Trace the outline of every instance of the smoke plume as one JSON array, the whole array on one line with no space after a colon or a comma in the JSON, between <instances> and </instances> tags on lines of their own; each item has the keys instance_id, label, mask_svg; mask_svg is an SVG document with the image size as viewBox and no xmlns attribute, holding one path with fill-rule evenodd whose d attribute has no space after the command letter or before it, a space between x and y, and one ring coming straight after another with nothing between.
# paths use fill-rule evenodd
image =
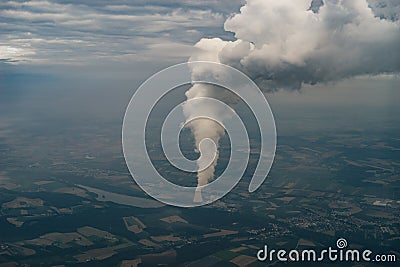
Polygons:
<instances>
[{"instance_id":1,"label":"smoke plume","mask_svg":"<svg viewBox=\"0 0 400 267\"><path fill-rule=\"evenodd\" d=\"M234 33L235 41L227 41L219 38L201 39L195 46L198 52L191 57L190 61L199 60L219 62L232 66L242 71L255 81L264 92L273 92L277 90L300 90L302 85L332 82L361 75L373 75L398 73L400 69L400 54L399 50L400 38L399 6L388 0L370 0L370 4L365 0L313 0L247 0L238 13L227 19L224 25L225 30ZM197 120L188 124L194 136L197 150L200 141L204 138L211 138L217 145L224 131L220 125L211 121ZM216 87L205 84L196 84L186 92L187 99L202 97L227 98L230 103L230 97ZM215 118L222 119L224 115L215 107L186 105L183 110L188 120L203 109L215 109ZM198 174L198 186L204 185L213 178L216 161L211 166ZM193 75L210 75L211 70L193 70Z\"/></svg>"}]
</instances>

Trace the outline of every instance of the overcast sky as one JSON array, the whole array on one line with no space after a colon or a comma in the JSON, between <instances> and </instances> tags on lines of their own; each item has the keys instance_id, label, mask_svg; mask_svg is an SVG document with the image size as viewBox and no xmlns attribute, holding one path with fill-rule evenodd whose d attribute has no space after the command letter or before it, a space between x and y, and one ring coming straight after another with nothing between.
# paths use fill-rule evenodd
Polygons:
<instances>
[{"instance_id":1,"label":"overcast sky","mask_svg":"<svg viewBox=\"0 0 400 267\"><path fill-rule=\"evenodd\" d=\"M223 23L230 14L238 11L241 5L239 1L222 1L210 0L202 1L186 0L164 1L146 1L142 0L126 1L122 0L112 1L83 1L66 0L62 1L0 1L0 60L7 63L44 64L77 64L84 65L106 61L126 62L131 61L149 61L153 60L168 61L182 60L190 55L194 45L201 37L218 36L228 37L229 33L223 32Z\"/></svg>"},{"instance_id":2,"label":"overcast sky","mask_svg":"<svg viewBox=\"0 0 400 267\"><path fill-rule=\"evenodd\" d=\"M191 0L174 0L170 1L154 0L122 0L110 1L102 0L80 1L76 0L28 1L0 1L0 60L9 63L44 64L87 64L107 60L120 62L157 60L162 61L182 60L192 53L194 44L202 37L219 37L230 40L232 34L223 30L225 20L233 14L239 12L239 8L244 4L244 0L205 0L201 1ZM377 16L386 17L394 20L398 20L400 4L395 0L369 0L370 4ZM318 4L319 0L313 0Z\"/></svg>"},{"instance_id":3,"label":"overcast sky","mask_svg":"<svg viewBox=\"0 0 400 267\"><path fill-rule=\"evenodd\" d=\"M19 88L23 88L24 92L40 88L47 88L52 90L71 91L66 99L72 98L73 93L95 88L106 95L108 91L116 92L121 89L124 93L119 98L125 97L131 93L128 89L134 88L155 72L174 63L184 62L197 51L195 45L200 39L217 37L227 41L235 40L235 34L225 30L226 26L234 30L238 28L234 21L225 25L226 21L232 18L247 1L241 0L173 0L169 1L155 0L117 0L113 1L101 0L82 1L76 0L25 1L0 1L0 95L20 94ZM293 94L280 93L270 99L288 99L287 103L306 102L329 102L328 98L335 98L335 93L324 94L326 88L350 87L359 87L366 82L360 82L358 77L354 83L350 81L318 85L305 88L300 98ZM398 0L368 0L375 17L399 24L400 4ZM380 103L393 98L393 88L397 87L399 79L397 74L362 79L371 79L381 87L392 92L385 98L380 91ZM314 0L311 9L317 12L322 2L321 0ZM34 93L25 97L24 106ZM338 98L346 99L341 94L339 89L337 93ZM107 97L103 97L102 103L112 100ZM279 25L267 25L267 28L279 27ZM286 26L284 20L280 19L281 26ZM313 95L313 91L323 89ZM285 101L278 100L283 106ZM239 34L245 38L247 34ZM399 38L397 34L394 39Z\"/></svg>"}]
</instances>

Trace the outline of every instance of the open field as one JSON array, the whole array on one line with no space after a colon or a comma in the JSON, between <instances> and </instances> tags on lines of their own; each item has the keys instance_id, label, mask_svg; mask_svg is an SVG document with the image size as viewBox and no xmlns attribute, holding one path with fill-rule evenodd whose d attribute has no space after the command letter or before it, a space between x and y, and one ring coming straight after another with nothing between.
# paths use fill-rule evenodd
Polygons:
<instances>
[{"instance_id":1,"label":"open field","mask_svg":"<svg viewBox=\"0 0 400 267\"><path fill-rule=\"evenodd\" d=\"M143 228L144 230L146 227L146 225L137 218L132 216L128 217L123 217L123 219L125 226L127 229L128 230L135 233L136 234L143 232Z\"/></svg>"},{"instance_id":2,"label":"open field","mask_svg":"<svg viewBox=\"0 0 400 267\"><path fill-rule=\"evenodd\" d=\"M185 223L187 224L188 222L179 216L175 215L167 217L164 218L162 218L159 220L169 223L174 223L178 222Z\"/></svg>"},{"instance_id":3,"label":"open field","mask_svg":"<svg viewBox=\"0 0 400 267\"><path fill-rule=\"evenodd\" d=\"M174 242L181 240L180 238L175 236L171 234L172 235L160 236L151 236L151 239L155 240L153 241L161 242L165 241Z\"/></svg>"},{"instance_id":4,"label":"open field","mask_svg":"<svg viewBox=\"0 0 400 267\"><path fill-rule=\"evenodd\" d=\"M204 238L217 237L231 235L237 234L238 232L239 231L225 230L221 229L220 231L213 233L203 235Z\"/></svg>"},{"instance_id":5,"label":"open field","mask_svg":"<svg viewBox=\"0 0 400 267\"><path fill-rule=\"evenodd\" d=\"M248 266L254 262L258 260L254 257L249 256L245 255L241 255L236 257L229 261L232 263L240 267L243 267Z\"/></svg>"},{"instance_id":6,"label":"open field","mask_svg":"<svg viewBox=\"0 0 400 267\"><path fill-rule=\"evenodd\" d=\"M32 199L23 197L19 197L9 202L4 203L2 204L2 208L19 208L38 207L43 206L44 204L43 200L39 199Z\"/></svg>"}]
</instances>

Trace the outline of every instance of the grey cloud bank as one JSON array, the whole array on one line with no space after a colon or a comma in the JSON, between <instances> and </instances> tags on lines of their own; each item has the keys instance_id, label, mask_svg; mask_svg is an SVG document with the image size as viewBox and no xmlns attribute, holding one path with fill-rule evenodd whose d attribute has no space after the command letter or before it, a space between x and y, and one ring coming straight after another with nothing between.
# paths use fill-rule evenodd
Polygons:
<instances>
[{"instance_id":1,"label":"grey cloud bank","mask_svg":"<svg viewBox=\"0 0 400 267\"><path fill-rule=\"evenodd\" d=\"M231 0L229 4L221 4L215 1L206 1L201 5L195 1L139 1L5 1L0 3L0 57L1 61L10 63L41 64L55 65L60 64L90 64L99 59L118 62L137 61L152 61L156 59L163 61L175 61L179 59L183 61L193 52L193 44L203 36L207 36L217 32L223 34L223 22L229 14L240 6L237 2Z\"/></svg>"},{"instance_id":2,"label":"grey cloud bank","mask_svg":"<svg viewBox=\"0 0 400 267\"><path fill-rule=\"evenodd\" d=\"M237 42L228 45L220 55L226 63L234 65L240 64L243 70L264 73L279 60L282 71L275 75L285 75L284 69L292 72L283 64L298 65L302 62L321 64L316 58L330 57L338 52L334 49L338 46L344 59L354 52L354 46L363 45L349 61L353 62L365 55L359 51L368 51L374 55L382 49L390 50L390 43L398 42L398 21L400 4L394 0L344 1L343 3L330 0L321 6L321 0L314 0L312 6L313 11L322 10L317 13L311 14L307 13L311 1L277 1L271 5L270 1L224 1L208 0L204 1L182 0L165 1L157 0L147 1L141 0L91 1L61 0L39 1L1 1L0 6L0 61L13 64L44 64L48 65L71 64L98 64L99 60L125 63L135 61L158 61L181 62L194 53L193 44L203 37L216 37L230 41L235 40L231 32L235 33ZM261 56L268 57L268 67L253 59ZM312 83L315 79L315 74L306 73ZM336 36L327 36L323 33L337 31ZM377 72L389 69L376 66ZM388 57L394 61L398 60L398 55ZM352 36L352 31L356 31L359 36ZM316 52L312 57L310 53L314 48ZM339 40L348 38L348 33L352 40ZM381 38L381 42L370 42ZM295 71L306 71L303 67ZM251 63L255 70L250 70ZM238 9L244 4L240 13ZM322 79L329 80L330 76ZM367 61L363 65L371 63Z\"/></svg>"}]
</instances>

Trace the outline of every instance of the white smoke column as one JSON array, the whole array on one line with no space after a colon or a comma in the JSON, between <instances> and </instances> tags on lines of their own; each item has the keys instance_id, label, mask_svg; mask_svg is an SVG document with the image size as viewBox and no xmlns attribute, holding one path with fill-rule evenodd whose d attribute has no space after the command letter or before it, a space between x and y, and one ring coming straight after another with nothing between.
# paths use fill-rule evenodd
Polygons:
<instances>
[{"instance_id":1,"label":"white smoke column","mask_svg":"<svg viewBox=\"0 0 400 267\"><path fill-rule=\"evenodd\" d=\"M263 91L270 92L282 89L299 90L303 84L325 83L361 75L374 75L400 73L400 53L398 49L400 42L399 4L390 13L386 10L371 8L366 0L330 0L320 1L302 0L247 0L239 13L227 19L224 25L225 30L234 33L236 41L225 41L218 38L210 39L201 39L195 46L199 50L189 61L199 60L219 62L238 68L258 83ZM199 149L199 142L204 138L211 138L217 145L224 131L218 124L208 121L198 120L192 122L189 126L196 140L196 148ZM199 97L215 97L224 99L228 102L234 102L230 95L213 86L202 84L196 84L186 92L187 100ZM187 120L206 109L215 111L215 118L221 119L224 115L216 107L185 105L184 112ZM209 182L214 176L216 160L210 167L198 174L198 186L204 185ZM212 70L194 69L193 76L215 75ZM393 1L381 0L391 6ZM371 6L376 6L376 1L371 1Z\"/></svg>"},{"instance_id":2,"label":"white smoke column","mask_svg":"<svg viewBox=\"0 0 400 267\"><path fill-rule=\"evenodd\" d=\"M215 114L214 119L222 121L224 115L219 106L210 106L210 104L204 105L200 102L196 102L196 104L188 104L184 105L183 110L187 121L191 121L187 125L191 130L195 140L195 146L197 151L200 151L200 143L203 139L210 138L216 144L217 150L215 157L211 164L205 169L198 172L198 187L194 198L194 202L202 202L202 199L200 186L206 185L214 176L215 168L219 155L218 149L220 137L224 135L224 129L221 125L210 119L201 119L191 120L191 119L202 115L205 108L209 111L212 110L212 114ZM210 46L205 50L200 49L198 54L191 57L190 61L202 60L205 61L219 62L218 57L218 51L220 51L225 44L222 40L216 40L213 42L209 42ZM201 83L196 83L186 93L187 100L202 97L222 98L217 96L219 90L213 85ZM200 77L204 78L208 75L214 75L213 70L203 69L192 69L192 75L193 79ZM204 165L200 160L204 160L206 162L212 162L206 158L199 158L198 163L199 168Z\"/></svg>"}]
</instances>

